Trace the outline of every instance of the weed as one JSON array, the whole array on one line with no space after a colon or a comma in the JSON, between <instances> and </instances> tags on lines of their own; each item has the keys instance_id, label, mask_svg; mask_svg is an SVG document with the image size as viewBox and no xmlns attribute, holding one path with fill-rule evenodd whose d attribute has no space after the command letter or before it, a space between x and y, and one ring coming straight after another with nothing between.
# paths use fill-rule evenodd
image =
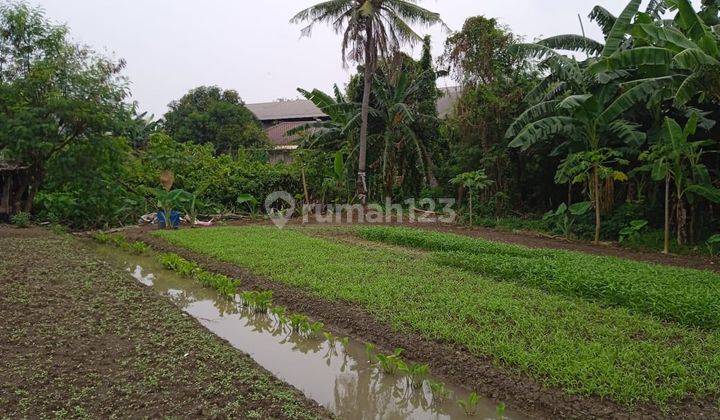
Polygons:
<instances>
[{"instance_id":1,"label":"weed","mask_svg":"<svg viewBox=\"0 0 720 420\"><path fill-rule=\"evenodd\" d=\"M137 255L141 255L146 253L150 251L150 246L143 242L139 241L131 243L128 244L126 249L130 252Z\"/></svg>"},{"instance_id":2,"label":"weed","mask_svg":"<svg viewBox=\"0 0 720 420\"><path fill-rule=\"evenodd\" d=\"M478 394L472 391L466 399L461 399L456 402L464 411L468 416L474 416L477 412L479 401L480 400Z\"/></svg>"},{"instance_id":3,"label":"weed","mask_svg":"<svg viewBox=\"0 0 720 420\"><path fill-rule=\"evenodd\" d=\"M19 228L28 228L31 223L31 217L29 213L25 212L20 212L11 216L10 221L13 225Z\"/></svg>"},{"instance_id":4,"label":"weed","mask_svg":"<svg viewBox=\"0 0 720 420\"><path fill-rule=\"evenodd\" d=\"M92 239L101 244L108 244L112 238L112 236L106 233L102 232L97 232L92 234Z\"/></svg>"},{"instance_id":5,"label":"weed","mask_svg":"<svg viewBox=\"0 0 720 420\"><path fill-rule=\"evenodd\" d=\"M213 288L225 297L233 297L236 295L237 289L240 285L240 281L236 279L232 279L224 275L207 272L203 270L199 270L195 272L195 279L205 287Z\"/></svg>"},{"instance_id":6,"label":"weed","mask_svg":"<svg viewBox=\"0 0 720 420\"><path fill-rule=\"evenodd\" d=\"M270 309L270 313L274 315L279 318L283 318L286 316L287 312L287 308L283 306L275 306Z\"/></svg>"}]
</instances>

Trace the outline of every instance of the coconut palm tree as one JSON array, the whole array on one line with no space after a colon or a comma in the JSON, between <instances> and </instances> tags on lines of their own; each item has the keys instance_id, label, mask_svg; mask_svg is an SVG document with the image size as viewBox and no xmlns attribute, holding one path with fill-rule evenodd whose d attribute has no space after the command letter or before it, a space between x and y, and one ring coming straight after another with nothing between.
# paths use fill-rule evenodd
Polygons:
<instances>
[{"instance_id":1,"label":"coconut palm tree","mask_svg":"<svg viewBox=\"0 0 720 420\"><path fill-rule=\"evenodd\" d=\"M359 144L359 156L357 186L358 197L364 205L367 199L366 167L368 124L373 77L379 57L387 58L404 44L414 44L422 41L422 37L412 29L413 25L429 26L439 24L445 26L439 15L417 5L417 0L328 0L301 11L291 19L291 23L309 23L302 31L303 36L309 36L315 25L322 23L330 24L337 34L343 33L342 46L343 63L350 61L363 64L364 72L364 83Z\"/></svg>"}]
</instances>

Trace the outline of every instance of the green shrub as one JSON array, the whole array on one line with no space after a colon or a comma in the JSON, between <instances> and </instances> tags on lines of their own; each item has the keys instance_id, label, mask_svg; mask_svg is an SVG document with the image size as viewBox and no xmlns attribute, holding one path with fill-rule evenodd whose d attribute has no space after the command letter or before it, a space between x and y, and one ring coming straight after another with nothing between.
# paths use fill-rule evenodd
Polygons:
<instances>
[{"instance_id":1,"label":"green shrub","mask_svg":"<svg viewBox=\"0 0 720 420\"><path fill-rule=\"evenodd\" d=\"M31 223L31 217L29 213L25 212L20 212L11 216L10 220L12 224L19 228L28 228Z\"/></svg>"},{"instance_id":2,"label":"green shrub","mask_svg":"<svg viewBox=\"0 0 720 420\"><path fill-rule=\"evenodd\" d=\"M132 253L138 255L144 254L149 251L151 250L150 246L145 243L140 241L135 241L137 242L127 243L123 248Z\"/></svg>"},{"instance_id":3,"label":"green shrub","mask_svg":"<svg viewBox=\"0 0 720 420\"><path fill-rule=\"evenodd\" d=\"M685 325L714 329L720 328L720 275L710 272L661 266L609 257L601 257L558 250L532 249L449 234L402 228L386 227L359 228L358 234L365 239L435 251L432 259L437 263L481 274L500 281L514 282L567 296L580 297L608 306L624 307L638 313L652 315L667 321L675 321Z\"/></svg>"},{"instance_id":4,"label":"green shrub","mask_svg":"<svg viewBox=\"0 0 720 420\"><path fill-rule=\"evenodd\" d=\"M91 237L96 241L101 244L107 244L111 241L112 237L111 235L103 232L95 232L97 233L93 233Z\"/></svg>"}]
</instances>

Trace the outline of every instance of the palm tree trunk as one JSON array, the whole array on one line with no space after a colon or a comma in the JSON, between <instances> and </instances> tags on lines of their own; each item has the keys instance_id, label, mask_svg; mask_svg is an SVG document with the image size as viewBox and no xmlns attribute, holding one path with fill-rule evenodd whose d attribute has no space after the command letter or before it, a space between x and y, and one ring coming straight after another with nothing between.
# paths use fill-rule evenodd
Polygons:
<instances>
[{"instance_id":1,"label":"palm tree trunk","mask_svg":"<svg viewBox=\"0 0 720 420\"><path fill-rule=\"evenodd\" d=\"M663 254L669 254L670 240L670 177L669 173L666 177L665 194L665 200L664 233L664 245Z\"/></svg>"},{"instance_id":2,"label":"palm tree trunk","mask_svg":"<svg viewBox=\"0 0 720 420\"><path fill-rule=\"evenodd\" d=\"M375 54L374 47L374 40L372 34L372 21L368 20L366 31L366 35L364 75L364 87L361 114L361 124L359 144L359 164L358 166L357 193L362 205L367 205L367 183L366 172L367 144L369 117L370 98L374 73Z\"/></svg>"},{"instance_id":3,"label":"palm tree trunk","mask_svg":"<svg viewBox=\"0 0 720 420\"><path fill-rule=\"evenodd\" d=\"M598 170L597 165L593 169L593 183L595 207L595 235L594 242L596 245L600 243L601 225L601 219L600 196L600 182Z\"/></svg>"}]
</instances>

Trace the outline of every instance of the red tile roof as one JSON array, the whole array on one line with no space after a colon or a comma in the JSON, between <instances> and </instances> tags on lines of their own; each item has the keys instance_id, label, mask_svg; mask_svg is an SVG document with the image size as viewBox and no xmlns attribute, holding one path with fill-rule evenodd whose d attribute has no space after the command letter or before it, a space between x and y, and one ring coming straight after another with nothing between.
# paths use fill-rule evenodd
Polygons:
<instances>
[{"instance_id":1,"label":"red tile roof","mask_svg":"<svg viewBox=\"0 0 720 420\"><path fill-rule=\"evenodd\" d=\"M272 144L276 146L285 146L293 144L300 138L298 135L287 135L287 132L291 130L309 123L307 120L303 122L282 122L276 125L270 127L265 130Z\"/></svg>"}]
</instances>

